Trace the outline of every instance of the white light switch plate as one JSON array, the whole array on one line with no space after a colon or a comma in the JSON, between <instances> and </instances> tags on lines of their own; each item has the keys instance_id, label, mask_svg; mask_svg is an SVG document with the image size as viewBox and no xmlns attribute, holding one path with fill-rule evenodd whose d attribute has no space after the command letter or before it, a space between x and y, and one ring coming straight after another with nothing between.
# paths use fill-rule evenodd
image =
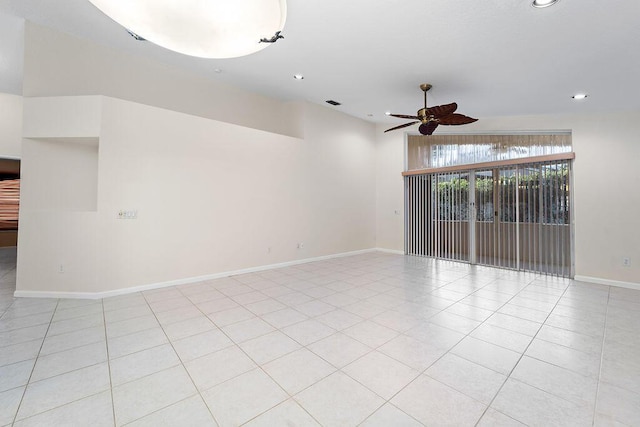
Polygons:
<instances>
[{"instance_id":1,"label":"white light switch plate","mask_svg":"<svg viewBox=\"0 0 640 427\"><path fill-rule=\"evenodd\" d=\"M137 210L119 210L117 214L117 218L120 219L137 219Z\"/></svg>"}]
</instances>

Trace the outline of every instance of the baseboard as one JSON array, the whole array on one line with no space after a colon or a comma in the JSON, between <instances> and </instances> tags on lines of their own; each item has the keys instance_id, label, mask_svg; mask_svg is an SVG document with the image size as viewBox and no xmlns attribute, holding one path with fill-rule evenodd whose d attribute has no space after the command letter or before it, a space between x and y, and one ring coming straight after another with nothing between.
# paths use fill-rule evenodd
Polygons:
<instances>
[{"instance_id":1,"label":"baseboard","mask_svg":"<svg viewBox=\"0 0 640 427\"><path fill-rule=\"evenodd\" d=\"M379 252L390 253L390 254L405 255L405 252L403 251L390 249L382 248L376 248L375 250Z\"/></svg>"},{"instance_id":2,"label":"baseboard","mask_svg":"<svg viewBox=\"0 0 640 427\"><path fill-rule=\"evenodd\" d=\"M46 291L15 290L14 297L19 298L42 298L65 299L97 299L102 298L101 293L83 292L68 292Z\"/></svg>"},{"instance_id":3,"label":"baseboard","mask_svg":"<svg viewBox=\"0 0 640 427\"><path fill-rule=\"evenodd\" d=\"M637 290L640 290L640 283L627 282L621 281L612 280L601 278L585 276L576 275L573 280L579 281L597 284L619 287Z\"/></svg>"},{"instance_id":4,"label":"baseboard","mask_svg":"<svg viewBox=\"0 0 640 427\"><path fill-rule=\"evenodd\" d=\"M222 278L231 276L281 268L325 260L375 252L377 251L388 252L387 250L372 248L328 255L310 258L295 260L285 262L254 267L180 279L108 291L100 292L66 292L44 291L16 290L13 297L44 298L87 299L99 299L168 287L173 286L200 282L202 281Z\"/></svg>"}]
</instances>

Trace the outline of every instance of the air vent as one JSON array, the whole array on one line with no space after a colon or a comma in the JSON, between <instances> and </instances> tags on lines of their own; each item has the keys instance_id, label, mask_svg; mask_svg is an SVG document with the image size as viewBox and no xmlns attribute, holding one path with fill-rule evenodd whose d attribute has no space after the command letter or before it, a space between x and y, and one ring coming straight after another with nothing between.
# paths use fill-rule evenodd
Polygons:
<instances>
[{"instance_id":1,"label":"air vent","mask_svg":"<svg viewBox=\"0 0 640 427\"><path fill-rule=\"evenodd\" d=\"M338 106L342 104L341 103L334 100L329 100L325 101L325 102L334 106Z\"/></svg>"}]
</instances>

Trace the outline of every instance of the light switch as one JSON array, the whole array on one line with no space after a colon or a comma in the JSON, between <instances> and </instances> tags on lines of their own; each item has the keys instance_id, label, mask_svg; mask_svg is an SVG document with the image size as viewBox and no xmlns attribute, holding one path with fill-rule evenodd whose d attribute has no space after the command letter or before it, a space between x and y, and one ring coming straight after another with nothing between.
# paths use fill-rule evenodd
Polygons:
<instances>
[{"instance_id":1,"label":"light switch","mask_svg":"<svg viewBox=\"0 0 640 427\"><path fill-rule=\"evenodd\" d=\"M137 210L119 210L117 216L118 219L137 219Z\"/></svg>"}]
</instances>

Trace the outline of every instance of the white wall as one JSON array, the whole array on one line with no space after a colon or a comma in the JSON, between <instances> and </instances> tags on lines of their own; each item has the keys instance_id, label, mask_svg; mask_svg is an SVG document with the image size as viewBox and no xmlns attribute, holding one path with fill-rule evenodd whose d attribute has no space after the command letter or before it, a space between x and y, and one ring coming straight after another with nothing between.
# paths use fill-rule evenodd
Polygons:
<instances>
[{"instance_id":1,"label":"white wall","mask_svg":"<svg viewBox=\"0 0 640 427\"><path fill-rule=\"evenodd\" d=\"M0 93L21 94L22 86L24 42L24 29L25 23L24 19L2 13L0 13L0 75L3 77L0 80Z\"/></svg>"},{"instance_id":2,"label":"white wall","mask_svg":"<svg viewBox=\"0 0 640 427\"><path fill-rule=\"evenodd\" d=\"M24 80L24 119L23 200L18 252L17 291L96 293L177 280L375 247L375 134L373 125L320 106L275 100L194 75L155 60L137 57L27 22L25 29ZM63 180L66 159L47 165L44 159L66 157L64 148L72 150L74 158L86 166L79 143L97 144L97 206L93 212L75 199L90 192L94 182L76 191L47 192L47 175L61 174L50 181L68 189L72 184ZM117 220L118 210L138 210L137 220Z\"/></svg>"},{"instance_id":3,"label":"white wall","mask_svg":"<svg viewBox=\"0 0 640 427\"><path fill-rule=\"evenodd\" d=\"M403 132L395 133L383 133L386 125L377 125L376 174L376 241L377 247L397 251L404 251L404 181L401 174L404 169L404 152L405 137Z\"/></svg>"},{"instance_id":4,"label":"white wall","mask_svg":"<svg viewBox=\"0 0 640 427\"><path fill-rule=\"evenodd\" d=\"M92 212L97 210L98 143L98 139L56 138L43 140L33 139L25 139L23 143L23 155L30 160L26 165L27 170L22 170L22 186L27 185L27 191L23 193L22 204L26 210L47 211Z\"/></svg>"},{"instance_id":5,"label":"white wall","mask_svg":"<svg viewBox=\"0 0 640 427\"><path fill-rule=\"evenodd\" d=\"M20 158L20 151L22 128L22 118L23 100L21 96L4 93L0 93L0 158Z\"/></svg>"},{"instance_id":6,"label":"white wall","mask_svg":"<svg viewBox=\"0 0 640 427\"><path fill-rule=\"evenodd\" d=\"M511 131L571 130L576 159L574 163L574 173L575 187L574 198L576 261L576 277L606 283L618 281L628 284L640 284L640 228L637 223L636 214L640 209L640 193L637 189L637 162L640 157L640 145L637 140L640 133L640 112L612 114L485 118L464 128L464 132ZM377 129L377 224L378 246L398 250L402 250L403 240L402 219L398 220L390 214L403 203L403 182L400 177L404 164L404 136L403 132L383 134L384 126L380 125ZM631 257L631 267L622 267L622 257ZM438 129L439 133L461 131L462 129Z\"/></svg>"},{"instance_id":7,"label":"white wall","mask_svg":"<svg viewBox=\"0 0 640 427\"><path fill-rule=\"evenodd\" d=\"M296 105L269 98L190 73L184 70L151 59L138 57L27 22L25 28L25 42L23 96L30 97L91 95L105 95L169 109L190 114L291 136L302 137L302 125L295 115Z\"/></svg>"},{"instance_id":8,"label":"white wall","mask_svg":"<svg viewBox=\"0 0 640 427\"><path fill-rule=\"evenodd\" d=\"M403 250L403 133L382 134L384 129L316 105L284 103L202 78L149 59L139 58L28 23L25 36L24 95L37 98L24 104L25 138L40 141L74 143L85 137L98 139L97 210L92 211L50 209L27 202L22 212L18 262L18 290L100 292L304 258L375 247ZM575 164L576 268L579 276L633 283L640 283L640 230L631 220L640 207L634 171L640 145L635 142L640 130L640 113L621 115L487 118L465 127L464 132L485 131L571 129L577 158ZM0 94L0 155L20 157L22 97ZM23 160L23 193L37 195L43 176L34 159L43 153L36 143L26 141L27 156ZM120 209L138 209L138 220L116 220ZM632 267L622 268L621 257L631 257ZM106 95L112 98L84 97L77 95ZM305 243L304 249L295 249L298 242Z\"/></svg>"},{"instance_id":9,"label":"white wall","mask_svg":"<svg viewBox=\"0 0 640 427\"><path fill-rule=\"evenodd\" d=\"M17 290L48 292L104 292L319 256L372 248L375 244L375 128L367 122L337 113L327 108L311 105L304 106L304 139L294 138L117 99L84 97L64 98L31 98L25 104L25 129L32 129L41 138L48 127L52 134L48 140L31 140L32 134L25 133L23 164L23 190L26 196L22 206L18 266ZM65 203L64 209L43 206L38 195L52 169L38 167L43 155L56 148L66 134L77 134L72 114L61 114L48 122L42 112L45 106L54 111L92 109L96 99L101 99L100 116L97 193L97 212L84 212ZM116 213L123 209L139 211L137 220L119 220ZM31 118L38 118L38 126L31 125ZM304 249L296 249L299 242L304 243Z\"/></svg>"}]
</instances>

